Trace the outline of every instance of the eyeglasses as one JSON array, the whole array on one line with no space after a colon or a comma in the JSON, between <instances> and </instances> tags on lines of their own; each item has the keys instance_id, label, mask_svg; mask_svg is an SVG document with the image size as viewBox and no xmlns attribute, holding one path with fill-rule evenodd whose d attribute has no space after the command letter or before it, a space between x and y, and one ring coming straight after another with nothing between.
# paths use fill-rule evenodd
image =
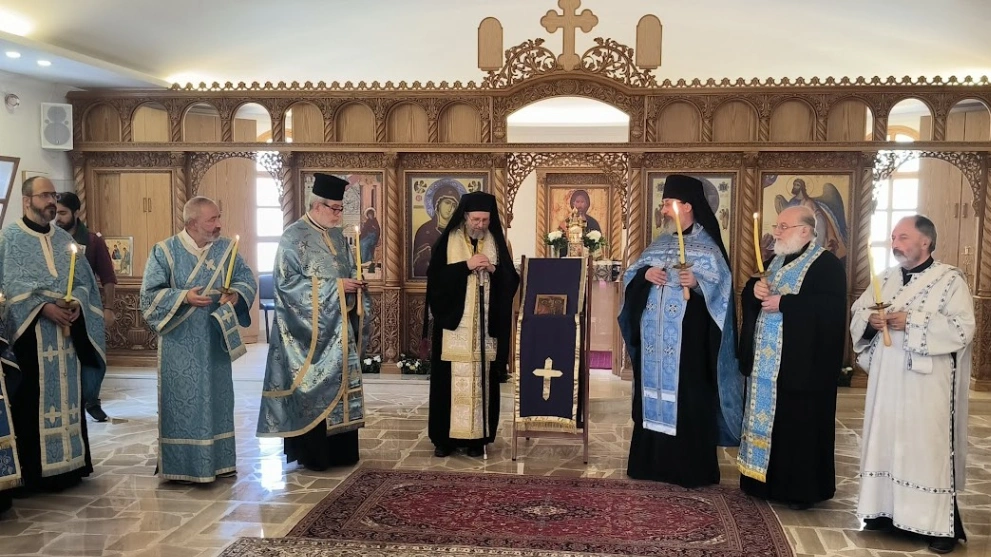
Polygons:
<instances>
[{"instance_id":1,"label":"eyeglasses","mask_svg":"<svg viewBox=\"0 0 991 557\"><path fill-rule=\"evenodd\" d=\"M792 228L805 227L810 226L806 224L791 225L783 224L777 224L772 226L772 229L783 233Z\"/></svg>"},{"instance_id":2,"label":"eyeglasses","mask_svg":"<svg viewBox=\"0 0 991 557\"><path fill-rule=\"evenodd\" d=\"M333 206L325 203L321 203L321 204L336 214L339 214L343 212L344 208L343 206Z\"/></svg>"},{"instance_id":3,"label":"eyeglasses","mask_svg":"<svg viewBox=\"0 0 991 557\"><path fill-rule=\"evenodd\" d=\"M38 194L33 194L28 197L38 197L44 199L58 199L58 194L55 192L46 192Z\"/></svg>"}]
</instances>

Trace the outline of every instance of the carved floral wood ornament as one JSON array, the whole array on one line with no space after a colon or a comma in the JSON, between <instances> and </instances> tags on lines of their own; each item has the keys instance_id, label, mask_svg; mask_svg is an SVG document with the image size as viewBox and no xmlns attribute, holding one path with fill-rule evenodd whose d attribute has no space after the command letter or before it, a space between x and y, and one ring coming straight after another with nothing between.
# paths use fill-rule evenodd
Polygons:
<instances>
[{"instance_id":1,"label":"carved floral wood ornament","mask_svg":"<svg viewBox=\"0 0 991 557\"><path fill-rule=\"evenodd\" d=\"M950 112L963 100L977 100L991 107L991 81L986 77L839 77L783 79L660 79L652 73L661 63L661 19L648 13L636 26L636 50L611 38L597 37L584 52L576 49L576 33L592 33L603 14L581 8L580 0L545 1L534 14L548 34L562 33L560 52L539 36L503 50L501 23L488 17L478 27L480 80L476 82L278 82L177 84L167 90L71 91L67 96L74 108L73 183L83 203L81 218L120 208L107 206L98 176L113 172L168 171L172 175L174 230L181 228L181 205L197 192L203 175L217 161L232 157L252 158L271 174L279 188L284 222L288 224L303 214L301 172L314 170L383 172L383 214L384 280L371 286L375 307L373 342L387 363L417 348L425 308L423 282L407 281L403 272L406 196L401 179L405 172L449 170L489 172L491 188L506 226L512 224L519 187L534 170L601 172L615 193L611 221L623 223L625 245L611 254L628 266L650 240L645 222L647 173L714 169L737 172L735 214L751 214L763 203L759 177L767 171L851 173L854 178L850 228L856 243L870 230L874 182L898 166L904 156L938 157L959 167L973 189L980 219L975 294L980 344L975 340L975 385L991 391L991 204L987 204L990 141L951 141ZM592 98L613 106L630 116L629 141L624 144L507 144L507 120L512 113L536 101L561 96ZM140 278L123 278L117 303L121 318L109 335L111 354L148 354L145 363L154 360L155 336L141 330L136 295ZM918 99L929 109L933 139L909 145L887 142L889 113L905 99ZM220 141L200 144L183 140L187 109L201 102L216 108ZM271 143L235 141L237 110L250 102L269 111ZM136 114L149 103L161 107L161 142L137 142ZM304 103L314 106L311 139L290 141L287 111ZM802 107L805 138L782 140L774 132L786 108ZM839 109L854 103L873 123L835 138L834 127L846 125ZM867 256L859 254L850 262L851 296L868 286ZM734 275L740 283L754 271L746 240L733 249ZM722 127L740 116L753 133L730 141ZM738 218L732 228L740 239L752 236L752 219ZM416 124L415 141L394 135L394 128ZM689 138L668 138L668 129L693 127ZM667 116L679 112L687 117L672 124Z\"/></svg>"}]
</instances>

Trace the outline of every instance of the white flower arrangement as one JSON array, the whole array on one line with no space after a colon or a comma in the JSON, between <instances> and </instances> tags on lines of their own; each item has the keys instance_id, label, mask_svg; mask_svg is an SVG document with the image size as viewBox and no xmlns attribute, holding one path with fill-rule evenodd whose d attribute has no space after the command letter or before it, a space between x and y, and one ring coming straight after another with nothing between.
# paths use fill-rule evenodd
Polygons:
<instances>
[{"instance_id":1,"label":"white flower arrangement","mask_svg":"<svg viewBox=\"0 0 991 557\"><path fill-rule=\"evenodd\" d=\"M586 232L583 236L583 243L590 251L594 252L605 247L606 243L600 231L592 230Z\"/></svg>"},{"instance_id":2,"label":"white flower arrangement","mask_svg":"<svg viewBox=\"0 0 991 557\"><path fill-rule=\"evenodd\" d=\"M430 362L413 356L409 356L405 354L400 354L397 364L401 371L401 373L409 374L426 375L430 375Z\"/></svg>"},{"instance_id":3,"label":"white flower arrangement","mask_svg":"<svg viewBox=\"0 0 991 557\"><path fill-rule=\"evenodd\" d=\"M362 360L362 373L379 373L381 368L381 362L382 360L380 355L376 355L367 357Z\"/></svg>"}]
</instances>

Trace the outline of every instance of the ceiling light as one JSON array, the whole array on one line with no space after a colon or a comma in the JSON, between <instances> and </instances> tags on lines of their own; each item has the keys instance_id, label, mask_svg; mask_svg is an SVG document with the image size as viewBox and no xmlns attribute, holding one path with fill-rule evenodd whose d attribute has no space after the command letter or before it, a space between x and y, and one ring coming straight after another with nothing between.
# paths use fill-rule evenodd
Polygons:
<instances>
[{"instance_id":1,"label":"ceiling light","mask_svg":"<svg viewBox=\"0 0 991 557\"><path fill-rule=\"evenodd\" d=\"M31 21L19 14L9 10L0 8L0 31L18 36L26 36L34 29L34 25Z\"/></svg>"},{"instance_id":2,"label":"ceiling light","mask_svg":"<svg viewBox=\"0 0 991 557\"><path fill-rule=\"evenodd\" d=\"M21 57L21 53L14 51L8 51L5 53L8 58L16 59Z\"/></svg>"},{"instance_id":3,"label":"ceiling light","mask_svg":"<svg viewBox=\"0 0 991 557\"><path fill-rule=\"evenodd\" d=\"M51 62L47 60L38 60L37 63L39 66L46 67L51 66Z\"/></svg>"}]
</instances>

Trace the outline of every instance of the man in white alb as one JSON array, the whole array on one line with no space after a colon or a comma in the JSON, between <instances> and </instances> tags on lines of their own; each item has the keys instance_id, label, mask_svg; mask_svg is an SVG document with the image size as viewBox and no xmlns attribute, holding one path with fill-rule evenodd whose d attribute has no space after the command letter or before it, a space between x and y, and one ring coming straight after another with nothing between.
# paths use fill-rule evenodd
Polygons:
<instances>
[{"instance_id":1,"label":"man in white alb","mask_svg":"<svg viewBox=\"0 0 991 557\"><path fill-rule=\"evenodd\" d=\"M959 540L966 540L956 499L965 486L968 385L971 366L971 344L975 330L974 304L964 274L957 268L932 260L937 238L934 223L924 216L909 216L899 221L892 233L892 251L900 266L884 271L881 281L881 301L890 305L884 318L870 307L875 305L874 288L867 289L854 305L850 329L860 365L869 373L864 423L858 512L868 530L900 529L931 537L930 550L940 554L952 551ZM890 346L885 345L883 332L886 327L890 336Z\"/></svg>"}]
</instances>

